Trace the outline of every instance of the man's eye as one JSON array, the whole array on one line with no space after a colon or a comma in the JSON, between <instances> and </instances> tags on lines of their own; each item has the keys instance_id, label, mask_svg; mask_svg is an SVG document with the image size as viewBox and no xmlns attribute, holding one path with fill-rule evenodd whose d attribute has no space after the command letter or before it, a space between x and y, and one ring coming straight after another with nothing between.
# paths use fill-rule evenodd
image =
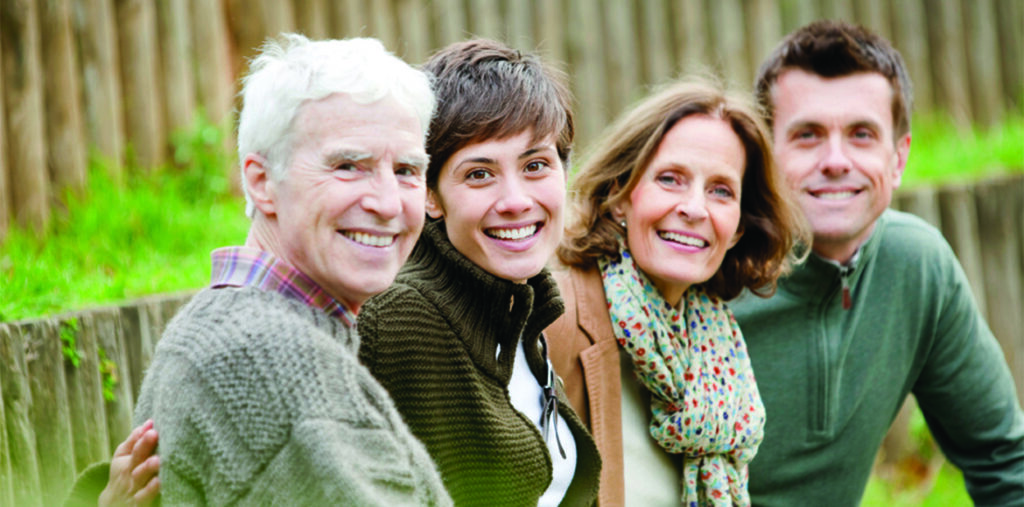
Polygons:
<instances>
[{"instance_id":1,"label":"man's eye","mask_svg":"<svg viewBox=\"0 0 1024 507\"><path fill-rule=\"evenodd\" d=\"M341 163L335 166L335 170L346 171L353 171L357 169L357 167L354 163L346 162L345 163Z\"/></svg>"},{"instance_id":2,"label":"man's eye","mask_svg":"<svg viewBox=\"0 0 1024 507\"><path fill-rule=\"evenodd\" d=\"M419 176L420 172L419 168L411 166L404 166L396 169L394 174L401 176Z\"/></svg>"}]
</instances>

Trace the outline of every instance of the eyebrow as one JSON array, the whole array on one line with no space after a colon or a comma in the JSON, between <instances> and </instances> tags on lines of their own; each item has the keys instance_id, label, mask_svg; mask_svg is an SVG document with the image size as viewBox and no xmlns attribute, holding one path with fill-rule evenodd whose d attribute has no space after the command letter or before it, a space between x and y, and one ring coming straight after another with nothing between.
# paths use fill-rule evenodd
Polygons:
<instances>
[{"instance_id":1,"label":"eyebrow","mask_svg":"<svg viewBox=\"0 0 1024 507\"><path fill-rule=\"evenodd\" d=\"M517 156L517 160L528 158L540 152L549 150L557 153L557 149L553 146L549 145L544 145L535 147L526 150ZM487 164L492 165L497 163L497 160L489 157L474 157L460 161L458 165L462 165L466 163L483 164Z\"/></svg>"},{"instance_id":2,"label":"eyebrow","mask_svg":"<svg viewBox=\"0 0 1024 507\"><path fill-rule=\"evenodd\" d=\"M357 162L372 158L372 154L364 151L342 149L327 153L325 159L330 164L331 164L341 161L350 161Z\"/></svg>"},{"instance_id":3,"label":"eyebrow","mask_svg":"<svg viewBox=\"0 0 1024 507\"><path fill-rule=\"evenodd\" d=\"M398 157L397 162L404 165L410 165L422 169L427 167L429 160L427 156L417 154L415 155L407 155Z\"/></svg>"}]
</instances>

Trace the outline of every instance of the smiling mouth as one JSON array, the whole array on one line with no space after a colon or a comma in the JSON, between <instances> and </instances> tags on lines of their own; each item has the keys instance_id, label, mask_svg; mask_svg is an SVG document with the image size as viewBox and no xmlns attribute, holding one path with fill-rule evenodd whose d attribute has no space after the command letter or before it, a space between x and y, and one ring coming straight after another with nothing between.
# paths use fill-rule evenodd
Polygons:
<instances>
[{"instance_id":1,"label":"smiling mouth","mask_svg":"<svg viewBox=\"0 0 1024 507\"><path fill-rule=\"evenodd\" d=\"M488 228L483 231L489 237L496 239L510 241L516 241L528 238L536 234L540 227L537 223L529 225L515 228Z\"/></svg>"},{"instance_id":2,"label":"smiling mouth","mask_svg":"<svg viewBox=\"0 0 1024 507\"><path fill-rule=\"evenodd\" d=\"M342 235L351 240L362 245L373 247L386 247L391 246L395 241L398 235L378 235L361 232L341 231Z\"/></svg>"},{"instance_id":3,"label":"smiling mouth","mask_svg":"<svg viewBox=\"0 0 1024 507\"><path fill-rule=\"evenodd\" d=\"M702 248L708 246L708 242L698 238L677 233L664 231L659 231L658 236L663 239L688 246Z\"/></svg>"},{"instance_id":4,"label":"smiling mouth","mask_svg":"<svg viewBox=\"0 0 1024 507\"><path fill-rule=\"evenodd\" d=\"M841 191L808 191L813 197L824 200L840 200L852 197L858 193L858 191L848 190Z\"/></svg>"}]
</instances>

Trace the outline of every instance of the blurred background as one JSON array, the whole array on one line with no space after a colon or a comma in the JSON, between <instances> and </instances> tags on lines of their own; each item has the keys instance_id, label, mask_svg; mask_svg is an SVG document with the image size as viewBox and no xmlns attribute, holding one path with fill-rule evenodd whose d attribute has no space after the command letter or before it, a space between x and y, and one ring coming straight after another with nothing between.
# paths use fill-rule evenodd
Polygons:
<instances>
[{"instance_id":1,"label":"blurred background","mask_svg":"<svg viewBox=\"0 0 1024 507\"><path fill-rule=\"evenodd\" d=\"M758 65L785 33L820 17L858 22L891 40L906 60L914 84L915 108L910 164L894 206L920 215L940 229L956 251L1024 395L1024 35L1024 2L1015 0L176 0L0 0L0 394L0 505L59 504L73 475L90 462L106 459L125 435L144 366L165 322L189 293L208 281L210 249L243 241L248 225L238 193L232 124L239 79L248 59L268 36L295 30L313 38L372 36L413 64L449 43L475 36L500 39L524 51L537 52L567 72L576 99L578 164L606 124L654 88L690 72L716 75L748 92ZM969 505L957 471L944 463L911 399L882 447L864 505Z\"/></svg>"}]
</instances>

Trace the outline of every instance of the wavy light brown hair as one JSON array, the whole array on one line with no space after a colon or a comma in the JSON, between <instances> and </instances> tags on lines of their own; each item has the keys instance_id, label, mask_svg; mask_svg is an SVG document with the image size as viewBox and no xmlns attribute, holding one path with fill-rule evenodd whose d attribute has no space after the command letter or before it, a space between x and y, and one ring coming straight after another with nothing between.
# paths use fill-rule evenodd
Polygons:
<instances>
[{"instance_id":1,"label":"wavy light brown hair","mask_svg":"<svg viewBox=\"0 0 1024 507\"><path fill-rule=\"evenodd\" d=\"M801 27L784 38L760 67L755 83L755 94L766 121L772 126L774 111L774 102L772 91L779 75L787 69L796 68L827 78L842 77L857 73L874 72L881 74L888 80L893 91L891 108L894 128L894 135L897 139L910 131L910 119L913 99L912 86L903 60L899 52L885 39L860 26L841 21L820 20Z\"/></svg>"},{"instance_id":2,"label":"wavy light brown hair","mask_svg":"<svg viewBox=\"0 0 1024 507\"><path fill-rule=\"evenodd\" d=\"M608 129L596 145L596 149L574 176L570 192L572 210L565 236L557 252L560 262L570 266L586 267L601 258L619 258L619 238L627 236L613 216L614 206L626 200L642 176L666 133L677 123L687 117L700 115L723 120L728 123L743 145L746 159L741 194L741 215L739 229L743 234L738 243L726 253L721 266L710 279L700 285L710 294L726 300L735 298L745 287L764 297L774 293L776 280L787 271L794 260L791 253L797 242L805 241L809 236L799 208L774 163L766 128L748 99L705 81L692 80L673 85L645 99Z\"/></svg>"}]
</instances>

